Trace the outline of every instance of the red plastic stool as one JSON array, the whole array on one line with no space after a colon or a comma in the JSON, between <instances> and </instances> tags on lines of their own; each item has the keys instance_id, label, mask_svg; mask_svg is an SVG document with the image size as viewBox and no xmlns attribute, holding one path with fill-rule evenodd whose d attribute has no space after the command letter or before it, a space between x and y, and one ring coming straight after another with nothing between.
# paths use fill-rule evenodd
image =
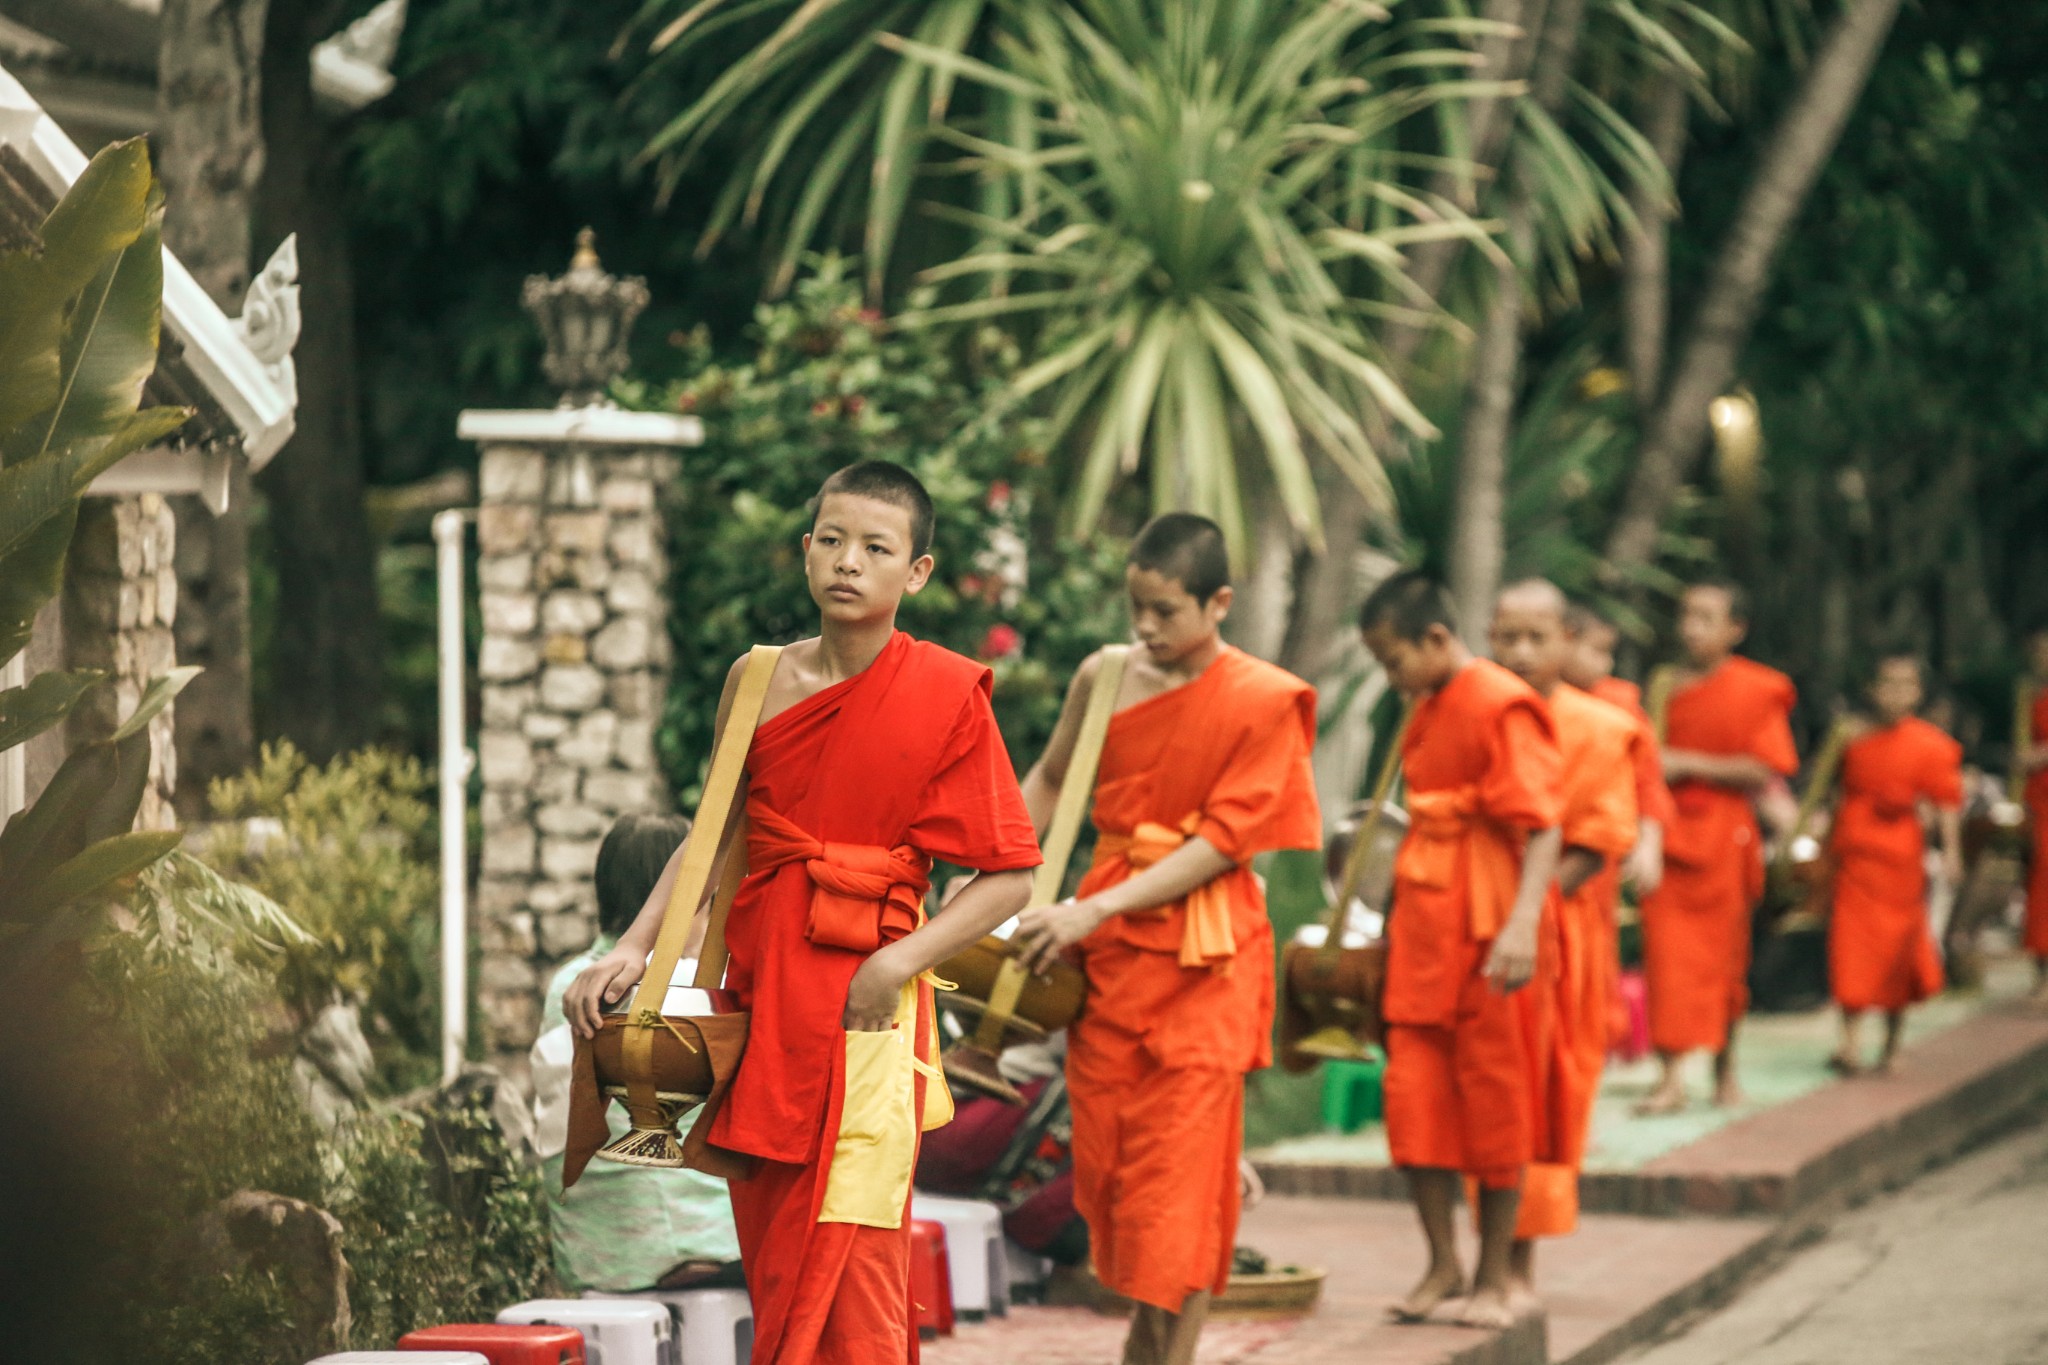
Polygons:
<instances>
[{"instance_id":1,"label":"red plastic stool","mask_svg":"<svg viewBox=\"0 0 2048 1365\"><path fill-rule=\"evenodd\" d=\"M1614 1041L1612 1052L1623 1061L1635 1062L1650 1052L1650 1039L1646 980L1642 972L1630 971L1622 973L1617 986L1623 1014L1622 1027Z\"/></svg>"},{"instance_id":2,"label":"red plastic stool","mask_svg":"<svg viewBox=\"0 0 2048 1365\"><path fill-rule=\"evenodd\" d=\"M911 1224L911 1288L920 1336L926 1339L953 1335L954 1313L944 1225L934 1220L913 1220Z\"/></svg>"},{"instance_id":3,"label":"red plastic stool","mask_svg":"<svg viewBox=\"0 0 2048 1365\"><path fill-rule=\"evenodd\" d=\"M400 1351L471 1351L483 1356L493 1365L586 1365L584 1335L575 1328L551 1324L516 1325L491 1323L487 1324L449 1324L416 1330L400 1338L398 1344Z\"/></svg>"}]
</instances>

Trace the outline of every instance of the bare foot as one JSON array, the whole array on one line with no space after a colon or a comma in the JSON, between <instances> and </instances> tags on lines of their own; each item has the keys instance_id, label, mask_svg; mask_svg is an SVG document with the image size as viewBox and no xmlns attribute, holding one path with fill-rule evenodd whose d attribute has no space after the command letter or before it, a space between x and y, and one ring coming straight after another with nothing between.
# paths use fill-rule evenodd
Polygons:
<instances>
[{"instance_id":1,"label":"bare foot","mask_svg":"<svg viewBox=\"0 0 2048 1365\"><path fill-rule=\"evenodd\" d=\"M1730 1076L1717 1081L1711 1102L1717 1107L1726 1108L1738 1107L1746 1103L1746 1096L1734 1078Z\"/></svg>"},{"instance_id":2,"label":"bare foot","mask_svg":"<svg viewBox=\"0 0 2048 1365\"><path fill-rule=\"evenodd\" d=\"M1669 1115L1682 1112L1687 1108L1689 1101L1683 1084L1661 1084L1651 1094L1634 1106L1632 1113L1643 1117Z\"/></svg>"},{"instance_id":3,"label":"bare foot","mask_svg":"<svg viewBox=\"0 0 2048 1365\"><path fill-rule=\"evenodd\" d=\"M1879 1059L1877 1063L1870 1069L1870 1074L1877 1077L1890 1077L1896 1075L1898 1071L1896 1057L1886 1056Z\"/></svg>"},{"instance_id":4,"label":"bare foot","mask_svg":"<svg viewBox=\"0 0 2048 1365\"><path fill-rule=\"evenodd\" d=\"M1518 1276L1512 1276L1509 1282L1506 1297L1506 1303L1513 1317L1517 1319L1539 1313L1542 1308L1542 1302L1531 1280Z\"/></svg>"},{"instance_id":5,"label":"bare foot","mask_svg":"<svg viewBox=\"0 0 2048 1365\"><path fill-rule=\"evenodd\" d=\"M1425 1322L1442 1303L1465 1293L1465 1282L1461 1271L1454 1265L1441 1268L1433 1267L1405 1299L1387 1309L1389 1321L1402 1324Z\"/></svg>"},{"instance_id":6,"label":"bare foot","mask_svg":"<svg viewBox=\"0 0 2048 1365\"><path fill-rule=\"evenodd\" d=\"M1456 1318L1459 1325L1490 1330L1506 1329L1516 1322L1516 1313L1507 1290L1490 1287L1476 1290L1465 1301Z\"/></svg>"},{"instance_id":7,"label":"bare foot","mask_svg":"<svg viewBox=\"0 0 2048 1365\"><path fill-rule=\"evenodd\" d=\"M1854 1057L1844 1052L1836 1052L1829 1057L1826 1064L1829 1070L1842 1077L1847 1078L1861 1074L1864 1068Z\"/></svg>"}]
</instances>

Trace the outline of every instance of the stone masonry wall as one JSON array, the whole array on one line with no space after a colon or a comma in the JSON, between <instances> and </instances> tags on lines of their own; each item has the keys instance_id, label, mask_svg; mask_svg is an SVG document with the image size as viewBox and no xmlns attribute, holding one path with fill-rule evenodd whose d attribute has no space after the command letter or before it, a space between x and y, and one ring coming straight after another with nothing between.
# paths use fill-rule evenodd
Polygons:
<instances>
[{"instance_id":1,"label":"stone masonry wall","mask_svg":"<svg viewBox=\"0 0 2048 1365\"><path fill-rule=\"evenodd\" d=\"M668 681L665 530L657 502L675 457L660 450L492 445L481 454L478 581L483 629L478 667L481 689L482 848L475 927L481 950L477 992L486 1045L497 1064L523 1076L526 1051L536 1035L542 991L557 964L587 947L596 933L592 870L601 837L619 815L668 809L667 789L656 766L654 740Z\"/></svg>"},{"instance_id":2,"label":"stone masonry wall","mask_svg":"<svg viewBox=\"0 0 2048 1365\"><path fill-rule=\"evenodd\" d=\"M102 738L133 713L148 682L177 664L173 631L178 597L174 562L176 523L172 508L161 495L146 493L114 497L88 497L83 501L68 558L63 613L67 666L100 669L112 674L111 684L90 692L68 722L74 737ZM176 779L173 707L167 707L150 723L151 766L136 824L140 829L170 829L178 823L170 802Z\"/></svg>"}]
</instances>

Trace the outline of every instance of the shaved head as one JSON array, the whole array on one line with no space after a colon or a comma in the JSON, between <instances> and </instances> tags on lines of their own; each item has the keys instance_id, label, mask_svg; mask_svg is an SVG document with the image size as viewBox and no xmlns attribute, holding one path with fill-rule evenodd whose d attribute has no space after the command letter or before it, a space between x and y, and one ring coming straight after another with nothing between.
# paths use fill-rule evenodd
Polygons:
<instances>
[{"instance_id":1,"label":"shaved head","mask_svg":"<svg viewBox=\"0 0 2048 1365\"><path fill-rule=\"evenodd\" d=\"M1495 660L1547 696L1560 681L1568 641L1564 623L1569 603L1561 590L1547 580L1536 578L1510 584L1498 595L1488 637Z\"/></svg>"}]
</instances>

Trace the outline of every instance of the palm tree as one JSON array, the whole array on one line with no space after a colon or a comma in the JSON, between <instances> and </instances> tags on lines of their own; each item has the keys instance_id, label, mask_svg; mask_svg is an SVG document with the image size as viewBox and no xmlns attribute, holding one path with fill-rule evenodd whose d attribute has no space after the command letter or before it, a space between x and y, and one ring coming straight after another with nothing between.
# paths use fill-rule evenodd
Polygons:
<instances>
[{"instance_id":1,"label":"palm tree","mask_svg":"<svg viewBox=\"0 0 2048 1365\"><path fill-rule=\"evenodd\" d=\"M1376 506L1388 505L1376 428L1434 431L1378 360L1371 327L1381 315L1421 316L1435 305L1405 285L1403 250L1415 244L1459 236L1492 248L1484 230L1447 199L1409 186L1415 166L1440 167L1426 117L1488 88L1463 78L1472 54L1440 39L1459 25L1400 23L1364 2L1280 7L1256 0L1078 0L1077 4L1013 10L1017 31L1000 42L1000 65L912 39L888 40L929 69L1013 98L1029 124L1007 140L948 128L939 135L965 152L957 168L1009 186L1010 215L941 209L993 245L923 273L923 281L972 296L913 310L905 324L927 326L1006 317L1033 329L1038 359L1015 379L1010 397L1049 403L1051 442L1079 432L1070 508L1076 529L1092 528L1119 479L1147 470L1154 506L1192 508L1217 518L1243 562L1248 483L1269 486L1297 536L1320 547L1321 525L1312 457L1320 457Z\"/></svg>"}]
</instances>

